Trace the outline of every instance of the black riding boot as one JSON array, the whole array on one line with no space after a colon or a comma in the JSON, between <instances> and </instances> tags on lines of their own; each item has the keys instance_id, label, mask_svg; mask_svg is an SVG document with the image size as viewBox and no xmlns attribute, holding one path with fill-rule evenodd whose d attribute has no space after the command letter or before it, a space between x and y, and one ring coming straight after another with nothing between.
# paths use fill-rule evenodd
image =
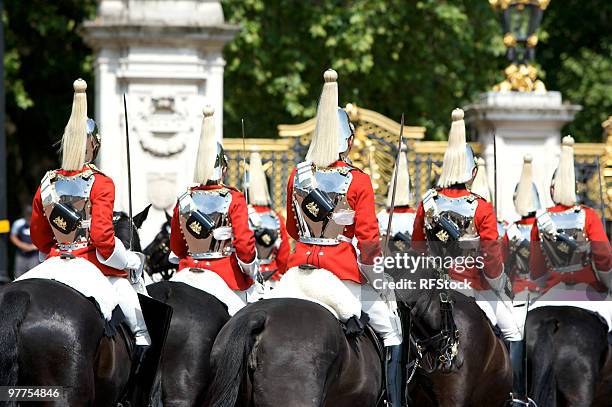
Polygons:
<instances>
[{"instance_id":1,"label":"black riding boot","mask_svg":"<svg viewBox=\"0 0 612 407\"><path fill-rule=\"evenodd\" d=\"M386 388L388 407L402 407L403 384L401 361L402 353L401 351L403 346L398 345L386 347Z\"/></svg>"},{"instance_id":2,"label":"black riding boot","mask_svg":"<svg viewBox=\"0 0 612 407\"><path fill-rule=\"evenodd\" d=\"M513 384L512 389L513 399L516 399L526 401L527 397L525 385L525 359L524 361L525 353L525 340L519 341L509 341L509 351L513 374Z\"/></svg>"},{"instance_id":3,"label":"black riding boot","mask_svg":"<svg viewBox=\"0 0 612 407\"><path fill-rule=\"evenodd\" d=\"M145 359L147 351L150 347L147 345L136 345L134 349L132 360L135 366L134 371L135 377L140 376L141 368Z\"/></svg>"}]
</instances>

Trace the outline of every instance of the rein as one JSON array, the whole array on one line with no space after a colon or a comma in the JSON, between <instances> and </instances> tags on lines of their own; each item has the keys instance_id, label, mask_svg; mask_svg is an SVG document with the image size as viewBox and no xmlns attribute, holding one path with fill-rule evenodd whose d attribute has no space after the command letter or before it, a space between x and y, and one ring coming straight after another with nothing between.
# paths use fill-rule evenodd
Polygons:
<instances>
[{"instance_id":1,"label":"rein","mask_svg":"<svg viewBox=\"0 0 612 407\"><path fill-rule=\"evenodd\" d=\"M444 368L449 368L458 354L459 332L454 321L453 314L453 301L447 291L438 292L440 302L441 322L441 328L439 332L433 335L429 335L428 331L421 321L424 314L419 314L412 315L412 310L410 313L410 321L408 331L408 338L409 342L408 355L413 347L416 355L415 359L407 364L407 368L410 372L407 382L411 381L418 367L422 368L428 373ZM427 305L424 310L428 310L433 301L435 293L433 291L428 299Z\"/></svg>"}]
</instances>

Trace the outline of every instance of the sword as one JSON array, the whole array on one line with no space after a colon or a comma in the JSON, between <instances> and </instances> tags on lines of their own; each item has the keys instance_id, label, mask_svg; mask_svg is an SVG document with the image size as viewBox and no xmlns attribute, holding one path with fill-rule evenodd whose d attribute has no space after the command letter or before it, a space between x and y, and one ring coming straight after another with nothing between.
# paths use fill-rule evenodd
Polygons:
<instances>
[{"instance_id":1,"label":"sword","mask_svg":"<svg viewBox=\"0 0 612 407\"><path fill-rule=\"evenodd\" d=\"M498 222L499 211L498 196L497 173L497 158L496 137L496 133L493 133L493 150L494 178L494 194L495 206L496 222ZM502 273L506 274L507 280L504 289L507 296L513 301L514 295L512 288L512 284L511 277L509 273L502 262ZM498 243L502 242L498 238Z\"/></svg>"},{"instance_id":2,"label":"sword","mask_svg":"<svg viewBox=\"0 0 612 407\"><path fill-rule=\"evenodd\" d=\"M131 174L131 157L130 153L129 132L128 116L127 109L126 95L124 92L123 96L125 127L126 146L127 162L128 184L128 196L129 210L128 214L129 218L129 249L132 250L133 246L133 222L132 199Z\"/></svg>"},{"instance_id":3,"label":"sword","mask_svg":"<svg viewBox=\"0 0 612 407\"><path fill-rule=\"evenodd\" d=\"M243 192L244 193L247 204L249 203L248 196L247 179L246 158L246 148L245 133L244 120L242 117L241 122L242 135L243 147Z\"/></svg>"},{"instance_id":4,"label":"sword","mask_svg":"<svg viewBox=\"0 0 612 407\"><path fill-rule=\"evenodd\" d=\"M599 156L596 161L597 170L598 174L598 179L600 200L601 212L603 226L605 231L607 232L607 226L606 221L607 223L605 212L605 205L603 192L602 185L602 180L600 167Z\"/></svg>"},{"instance_id":5,"label":"sword","mask_svg":"<svg viewBox=\"0 0 612 407\"><path fill-rule=\"evenodd\" d=\"M498 198L497 175L497 156L496 139L496 135L494 132L493 137L493 149L494 177L494 201L496 216L496 222L499 215L498 206L499 208Z\"/></svg>"},{"instance_id":6,"label":"sword","mask_svg":"<svg viewBox=\"0 0 612 407\"><path fill-rule=\"evenodd\" d=\"M404 112L401 116L400 128L400 132L398 146L398 151L395 168L393 181L391 187L392 187L391 204L389 210L389 215L387 225L387 232L385 236L383 250L383 255L387 253L388 247L388 242L391 231L392 220L394 211L395 200L397 179L399 170L399 162L402 152L403 133L404 127Z\"/></svg>"}]
</instances>

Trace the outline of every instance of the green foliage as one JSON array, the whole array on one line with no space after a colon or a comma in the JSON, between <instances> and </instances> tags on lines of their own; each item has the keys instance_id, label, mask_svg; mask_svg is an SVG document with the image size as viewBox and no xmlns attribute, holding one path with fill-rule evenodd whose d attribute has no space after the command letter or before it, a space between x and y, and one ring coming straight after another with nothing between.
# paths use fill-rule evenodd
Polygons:
<instances>
[{"instance_id":1,"label":"green foliage","mask_svg":"<svg viewBox=\"0 0 612 407\"><path fill-rule=\"evenodd\" d=\"M427 126L431 137L445 138L451 110L501 79L503 47L496 17L486 1L467 0L448 2L436 0L409 2L401 0L375 0L292 2L277 0L223 0L224 10L229 21L242 25L242 31L226 49L225 102L225 135L238 136L240 117L247 118L249 136L269 137L276 134L276 124L300 122L313 116L322 83L322 71L331 66L339 72L341 105L350 102L373 109L396 119L405 111L408 123Z\"/></svg>"},{"instance_id":2,"label":"green foliage","mask_svg":"<svg viewBox=\"0 0 612 407\"><path fill-rule=\"evenodd\" d=\"M601 124L612 112L612 31L609 26L612 19L612 2L608 1L554 0L545 12L542 27L546 40L538 46L537 60L541 63L546 75L544 82L548 89L560 90L566 100L582 105L584 109L576 115L576 119L562 130L575 136L578 141L588 141L597 142L601 141L602 131Z\"/></svg>"},{"instance_id":3,"label":"green foliage","mask_svg":"<svg viewBox=\"0 0 612 407\"><path fill-rule=\"evenodd\" d=\"M8 143L9 196L20 198L9 202L10 213L20 213L19 205L31 200L35 188L46 170L55 166L57 158L55 142L60 138L70 112L72 96L72 83L79 75L87 80L91 90L88 94L93 101L93 87L91 63L91 50L86 47L77 31L79 23L95 14L96 0L57 0L53 1L39 0L5 0L3 17L5 38L5 52L4 59L6 95L6 127Z\"/></svg>"},{"instance_id":4,"label":"green foliage","mask_svg":"<svg viewBox=\"0 0 612 407\"><path fill-rule=\"evenodd\" d=\"M225 134L230 137L240 135L240 117L246 117L249 137L270 137L276 134L276 125L280 123L298 123L313 116L322 83L322 72L330 66L339 71L340 103L354 102L361 106L373 109L398 120L401 113L405 112L408 124L426 125L429 139L445 139L449 123L449 112L455 107L469 103L478 95L503 79L502 69L506 66L498 19L486 0L426 0L416 1L394 0L334 0L305 2L276 0L222 0L226 18L242 27L242 31L226 49L225 100ZM581 0L554 0L545 12L537 58L547 89L562 91L566 100L584 105L584 109L566 129L582 141L599 140L602 120L610 114L612 99L610 75L612 32L608 26L612 16L612 2L585 2Z\"/></svg>"}]
</instances>

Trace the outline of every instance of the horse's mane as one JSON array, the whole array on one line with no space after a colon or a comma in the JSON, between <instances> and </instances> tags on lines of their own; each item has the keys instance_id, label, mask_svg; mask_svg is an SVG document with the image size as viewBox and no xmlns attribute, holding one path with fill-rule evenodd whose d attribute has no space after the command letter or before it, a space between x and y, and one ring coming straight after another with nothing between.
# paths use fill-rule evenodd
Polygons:
<instances>
[{"instance_id":1,"label":"horse's mane","mask_svg":"<svg viewBox=\"0 0 612 407\"><path fill-rule=\"evenodd\" d=\"M126 248L129 248L130 232L130 221L128 215L124 212L113 212L113 222L115 234L116 237L119 238ZM140 252L141 250L141 246L138 231L135 225L134 226L133 239L132 250Z\"/></svg>"}]
</instances>

